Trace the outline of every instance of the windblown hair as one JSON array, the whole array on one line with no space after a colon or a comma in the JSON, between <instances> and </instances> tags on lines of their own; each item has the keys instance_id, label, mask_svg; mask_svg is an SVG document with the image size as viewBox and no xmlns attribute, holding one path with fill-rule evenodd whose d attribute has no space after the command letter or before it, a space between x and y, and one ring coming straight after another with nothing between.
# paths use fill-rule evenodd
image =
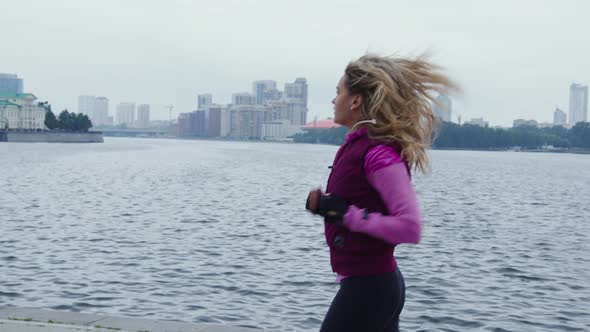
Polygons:
<instances>
[{"instance_id":1,"label":"windblown hair","mask_svg":"<svg viewBox=\"0 0 590 332\"><path fill-rule=\"evenodd\" d=\"M344 83L350 95L358 95L362 96L361 111L361 120L376 119L376 124L368 127L368 134L370 138L397 145L403 158L408 164L411 169L418 169L424 174L429 173L430 167L427 153L437 121L432 110L432 106L435 101L432 92L449 93L460 88L441 72L441 68L427 61L426 56L420 56L414 59L392 57L367 54L346 66Z\"/></svg>"}]
</instances>

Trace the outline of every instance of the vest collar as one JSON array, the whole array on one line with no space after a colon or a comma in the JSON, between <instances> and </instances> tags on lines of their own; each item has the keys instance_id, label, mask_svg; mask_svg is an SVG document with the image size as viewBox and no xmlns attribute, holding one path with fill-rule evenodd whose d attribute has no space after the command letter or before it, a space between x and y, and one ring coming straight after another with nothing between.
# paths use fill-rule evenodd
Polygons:
<instances>
[{"instance_id":1,"label":"vest collar","mask_svg":"<svg viewBox=\"0 0 590 332\"><path fill-rule=\"evenodd\" d=\"M362 127L352 132L347 134L345 138L345 142L348 143L349 143L361 137L366 135L368 130L367 129L366 127Z\"/></svg>"}]
</instances>

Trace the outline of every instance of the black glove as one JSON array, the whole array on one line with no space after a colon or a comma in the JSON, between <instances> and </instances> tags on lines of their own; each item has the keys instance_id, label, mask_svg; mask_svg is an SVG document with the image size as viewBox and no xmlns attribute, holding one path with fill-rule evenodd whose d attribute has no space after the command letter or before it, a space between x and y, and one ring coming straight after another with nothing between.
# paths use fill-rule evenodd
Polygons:
<instances>
[{"instance_id":1,"label":"black glove","mask_svg":"<svg viewBox=\"0 0 590 332\"><path fill-rule=\"evenodd\" d=\"M318 209L317 214L325 217L325 221L330 223L343 224L343 218L347 211L348 211L349 205L345 200L337 196L333 195L329 195L321 194L318 204Z\"/></svg>"}]
</instances>

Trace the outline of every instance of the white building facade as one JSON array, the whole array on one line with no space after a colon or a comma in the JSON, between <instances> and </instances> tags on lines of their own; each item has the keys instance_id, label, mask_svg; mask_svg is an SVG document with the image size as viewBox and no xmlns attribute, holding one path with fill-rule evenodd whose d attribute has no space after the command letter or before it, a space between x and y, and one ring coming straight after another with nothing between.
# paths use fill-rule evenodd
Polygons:
<instances>
[{"instance_id":1,"label":"white building facade","mask_svg":"<svg viewBox=\"0 0 590 332\"><path fill-rule=\"evenodd\" d=\"M448 96L444 94L440 94L436 99L433 105L433 111L436 117L441 120L447 122L452 122L452 100Z\"/></svg>"},{"instance_id":2,"label":"white building facade","mask_svg":"<svg viewBox=\"0 0 590 332\"><path fill-rule=\"evenodd\" d=\"M37 105L37 97L30 93L25 93L23 94L8 94L0 95L0 129L45 129L45 109Z\"/></svg>"},{"instance_id":3,"label":"white building facade","mask_svg":"<svg viewBox=\"0 0 590 332\"><path fill-rule=\"evenodd\" d=\"M579 122L588 122L588 86L584 86L579 84L573 83L570 87L569 112L569 125L572 126Z\"/></svg>"},{"instance_id":4,"label":"white building facade","mask_svg":"<svg viewBox=\"0 0 590 332\"><path fill-rule=\"evenodd\" d=\"M567 122L567 116L565 112L558 108L556 108L556 110L554 112L554 119L553 124L557 126L566 126Z\"/></svg>"},{"instance_id":5,"label":"white building facade","mask_svg":"<svg viewBox=\"0 0 590 332\"><path fill-rule=\"evenodd\" d=\"M135 103L128 102L124 102L117 105L116 114L116 125L122 125L133 126L135 121Z\"/></svg>"},{"instance_id":6,"label":"white building facade","mask_svg":"<svg viewBox=\"0 0 590 332\"><path fill-rule=\"evenodd\" d=\"M146 104L139 104L137 108L137 116L136 127L139 128L146 128L149 126L150 122L150 105Z\"/></svg>"},{"instance_id":7,"label":"white building facade","mask_svg":"<svg viewBox=\"0 0 590 332\"><path fill-rule=\"evenodd\" d=\"M103 96L97 96L83 95L78 97L78 113L84 114L88 116L92 122L93 126L98 126L109 125L109 99Z\"/></svg>"},{"instance_id":8,"label":"white building facade","mask_svg":"<svg viewBox=\"0 0 590 332\"><path fill-rule=\"evenodd\" d=\"M285 140L289 137L297 133L302 132L301 126L293 126L289 120L277 120L270 122L264 122L262 125L262 140Z\"/></svg>"},{"instance_id":9,"label":"white building facade","mask_svg":"<svg viewBox=\"0 0 590 332\"><path fill-rule=\"evenodd\" d=\"M482 118L473 118L470 120L465 122L466 125L473 125L483 127L488 127L489 125L488 121L486 121Z\"/></svg>"},{"instance_id":10,"label":"white building facade","mask_svg":"<svg viewBox=\"0 0 590 332\"><path fill-rule=\"evenodd\" d=\"M91 117L91 120L94 126L99 126L108 125L112 124L109 118L109 99L102 96L100 96L95 98L94 111Z\"/></svg>"}]
</instances>

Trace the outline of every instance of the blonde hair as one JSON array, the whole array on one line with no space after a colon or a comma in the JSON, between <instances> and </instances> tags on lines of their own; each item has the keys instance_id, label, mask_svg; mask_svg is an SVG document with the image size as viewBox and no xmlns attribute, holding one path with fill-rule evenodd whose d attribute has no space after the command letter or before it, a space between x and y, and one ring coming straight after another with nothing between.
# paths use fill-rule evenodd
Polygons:
<instances>
[{"instance_id":1,"label":"blonde hair","mask_svg":"<svg viewBox=\"0 0 590 332\"><path fill-rule=\"evenodd\" d=\"M376 119L376 124L368 127L369 138L399 145L401 157L406 161L411 169L418 169L424 174L429 173L430 169L427 151L430 145L432 134L437 122L432 110L432 104L436 102L430 92L448 93L454 90L459 90L458 86L441 72L441 68L427 61L426 56L420 56L414 59L390 57L367 54L352 62L346 67L344 84L350 94L362 96L361 111L361 120Z\"/></svg>"}]
</instances>

